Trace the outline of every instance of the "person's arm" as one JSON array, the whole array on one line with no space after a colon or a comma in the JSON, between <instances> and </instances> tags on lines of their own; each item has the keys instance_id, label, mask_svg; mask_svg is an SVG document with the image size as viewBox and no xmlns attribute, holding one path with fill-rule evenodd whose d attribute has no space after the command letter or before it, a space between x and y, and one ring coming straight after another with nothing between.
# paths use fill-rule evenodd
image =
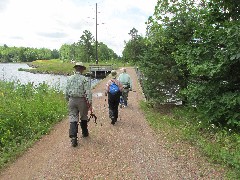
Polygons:
<instances>
[{"instance_id":1,"label":"person's arm","mask_svg":"<svg viewBox=\"0 0 240 180\"><path fill-rule=\"evenodd\" d=\"M117 85L118 85L121 92L123 91L123 84L119 81L117 81Z\"/></svg>"},{"instance_id":2,"label":"person's arm","mask_svg":"<svg viewBox=\"0 0 240 180\"><path fill-rule=\"evenodd\" d=\"M122 74L120 74L117 79L119 82Z\"/></svg>"},{"instance_id":3,"label":"person's arm","mask_svg":"<svg viewBox=\"0 0 240 180\"><path fill-rule=\"evenodd\" d=\"M129 81L130 87L130 91L132 91L132 81L130 75L129 77Z\"/></svg>"},{"instance_id":4,"label":"person's arm","mask_svg":"<svg viewBox=\"0 0 240 180\"><path fill-rule=\"evenodd\" d=\"M87 79L86 76L83 81L84 89L86 93L86 97L89 103L92 104L92 98L91 85L91 81L90 83L91 79Z\"/></svg>"},{"instance_id":5,"label":"person's arm","mask_svg":"<svg viewBox=\"0 0 240 180\"><path fill-rule=\"evenodd\" d=\"M109 80L106 85L105 88L105 96L107 96L109 89L110 80Z\"/></svg>"}]
</instances>

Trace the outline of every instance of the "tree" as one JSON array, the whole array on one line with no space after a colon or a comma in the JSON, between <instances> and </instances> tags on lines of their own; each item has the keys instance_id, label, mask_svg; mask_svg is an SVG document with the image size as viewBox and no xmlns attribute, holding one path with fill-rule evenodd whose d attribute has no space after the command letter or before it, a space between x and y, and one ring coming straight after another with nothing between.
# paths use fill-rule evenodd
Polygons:
<instances>
[{"instance_id":1,"label":"tree","mask_svg":"<svg viewBox=\"0 0 240 180\"><path fill-rule=\"evenodd\" d=\"M158 0L153 16L149 18L148 25L147 48L144 58L142 58L142 68L146 79L145 86L147 96L152 99L162 101L165 99L169 99L168 95L174 94L179 96L191 106L194 105L201 115L210 123L226 126L231 128L240 129L240 114L238 113L240 101L240 54L239 49L240 45L239 38L240 40L239 30L240 26L239 19L239 3L233 0L214 0L204 1L184 0L180 1L172 0ZM177 89L176 93L170 90Z\"/></svg>"},{"instance_id":2,"label":"tree","mask_svg":"<svg viewBox=\"0 0 240 180\"><path fill-rule=\"evenodd\" d=\"M98 43L98 57L99 61L108 61L112 59L117 59L117 54L105 44L103 42L99 42L101 43Z\"/></svg>"},{"instance_id":3,"label":"tree","mask_svg":"<svg viewBox=\"0 0 240 180\"><path fill-rule=\"evenodd\" d=\"M137 34L138 32L134 27L133 30L132 28L128 34L132 37L131 38L128 42L125 42L125 46L122 55L123 53L123 58L122 58L125 62L129 61L134 63L138 63L143 55L145 51L146 47L145 39L141 36Z\"/></svg>"},{"instance_id":4,"label":"tree","mask_svg":"<svg viewBox=\"0 0 240 180\"><path fill-rule=\"evenodd\" d=\"M52 53L52 58L54 59L58 59L59 57L59 51L57 49L53 49L51 53Z\"/></svg>"},{"instance_id":5,"label":"tree","mask_svg":"<svg viewBox=\"0 0 240 180\"><path fill-rule=\"evenodd\" d=\"M70 45L66 44L63 44L60 48L59 52L60 56L60 59L64 61L70 61L71 60L70 49Z\"/></svg>"},{"instance_id":6,"label":"tree","mask_svg":"<svg viewBox=\"0 0 240 180\"><path fill-rule=\"evenodd\" d=\"M79 42L78 42L83 48L83 57L82 61L90 62L90 61L94 59L94 51L93 47L94 41L93 37L90 31L86 30L82 32L84 33L83 34L80 38Z\"/></svg>"}]
</instances>

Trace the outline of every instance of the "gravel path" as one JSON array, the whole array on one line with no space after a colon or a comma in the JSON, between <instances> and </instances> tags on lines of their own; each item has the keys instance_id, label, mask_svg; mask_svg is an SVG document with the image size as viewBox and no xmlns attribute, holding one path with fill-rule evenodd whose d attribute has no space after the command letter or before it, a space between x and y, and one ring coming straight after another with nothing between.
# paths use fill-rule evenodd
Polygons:
<instances>
[{"instance_id":1,"label":"gravel path","mask_svg":"<svg viewBox=\"0 0 240 180\"><path fill-rule=\"evenodd\" d=\"M197 155L197 151L192 147L188 148L189 154L185 157L178 157L166 148L167 143L161 136L156 134L148 125L142 112L139 107L139 101L143 99L141 88L138 85L135 70L127 67L127 71L133 79L133 90L129 95L129 107L120 109L120 119L114 126L110 124L110 120L108 116L107 101L105 101L105 96L102 96L107 79L105 79L97 85L93 91L94 93L93 105L95 114L98 116L98 125L91 121L89 125L90 136L86 138L79 138L79 146L75 148L71 147L70 140L68 137L69 124L67 119L56 125L49 135L45 136L40 140L22 156L0 174L0 180L57 179L81 179L85 180L92 179L138 179L145 180L149 179L153 180L190 179L223 179L221 170L208 164L204 159Z\"/></svg>"}]
</instances>

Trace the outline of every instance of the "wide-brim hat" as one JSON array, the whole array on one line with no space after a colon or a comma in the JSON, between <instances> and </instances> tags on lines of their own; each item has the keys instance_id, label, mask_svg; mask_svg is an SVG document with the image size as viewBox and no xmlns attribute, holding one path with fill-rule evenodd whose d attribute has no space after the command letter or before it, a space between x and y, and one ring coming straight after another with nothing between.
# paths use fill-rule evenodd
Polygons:
<instances>
[{"instance_id":1,"label":"wide-brim hat","mask_svg":"<svg viewBox=\"0 0 240 180\"><path fill-rule=\"evenodd\" d=\"M114 70L111 71L111 76L114 77L118 76L117 75L117 72Z\"/></svg>"},{"instance_id":2,"label":"wide-brim hat","mask_svg":"<svg viewBox=\"0 0 240 180\"><path fill-rule=\"evenodd\" d=\"M82 62L77 62L74 66L74 68L79 67L83 67L84 69L85 70L86 70L86 66L84 66Z\"/></svg>"}]
</instances>

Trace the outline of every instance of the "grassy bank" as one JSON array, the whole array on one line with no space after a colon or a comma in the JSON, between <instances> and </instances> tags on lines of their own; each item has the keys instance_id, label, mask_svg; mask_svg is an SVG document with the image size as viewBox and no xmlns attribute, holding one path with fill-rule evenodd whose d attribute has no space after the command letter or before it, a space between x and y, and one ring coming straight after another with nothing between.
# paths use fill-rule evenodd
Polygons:
<instances>
[{"instance_id":1,"label":"grassy bank","mask_svg":"<svg viewBox=\"0 0 240 180\"><path fill-rule=\"evenodd\" d=\"M195 147L205 156L213 163L220 164L223 168L227 170L227 179L240 179L240 133L235 133L228 129L223 129L215 127L217 126L203 124L202 121L197 118L197 114L192 110L187 109L181 107L177 107L161 106L157 108L151 107L148 103L142 102L141 106L145 113L147 119L149 123L162 137L166 138L169 143L169 148L176 146L180 142L187 142ZM178 155L182 153L189 153L187 152L183 152L185 148L181 147L181 151L176 152Z\"/></svg>"},{"instance_id":2,"label":"grassy bank","mask_svg":"<svg viewBox=\"0 0 240 180\"><path fill-rule=\"evenodd\" d=\"M15 82L6 82L0 81L0 130L1 134L0 139L0 169L6 165L9 162L13 160L29 147L44 134L48 133L52 126L63 119L67 114L67 105L62 92L56 92L55 90L51 89L45 84L41 84L37 87L32 85L33 84L22 85Z\"/></svg>"},{"instance_id":3,"label":"grassy bank","mask_svg":"<svg viewBox=\"0 0 240 180\"><path fill-rule=\"evenodd\" d=\"M31 69L19 69L21 70L30 72L35 73L43 73L52 74L65 75L69 75L73 74L73 66L75 65L69 62L64 62L58 59L54 59L50 60L37 60L27 64L30 66L35 68ZM127 66L129 64L125 64L120 61L109 61L107 62L100 62L97 64L102 65L112 65L114 69L118 69L118 68L123 66ZM84 64L87 68L88 69L84 72L89 72L88 68L90 67L88 66L95 63L84 63Z\"/></svg>"}]
</instances>

